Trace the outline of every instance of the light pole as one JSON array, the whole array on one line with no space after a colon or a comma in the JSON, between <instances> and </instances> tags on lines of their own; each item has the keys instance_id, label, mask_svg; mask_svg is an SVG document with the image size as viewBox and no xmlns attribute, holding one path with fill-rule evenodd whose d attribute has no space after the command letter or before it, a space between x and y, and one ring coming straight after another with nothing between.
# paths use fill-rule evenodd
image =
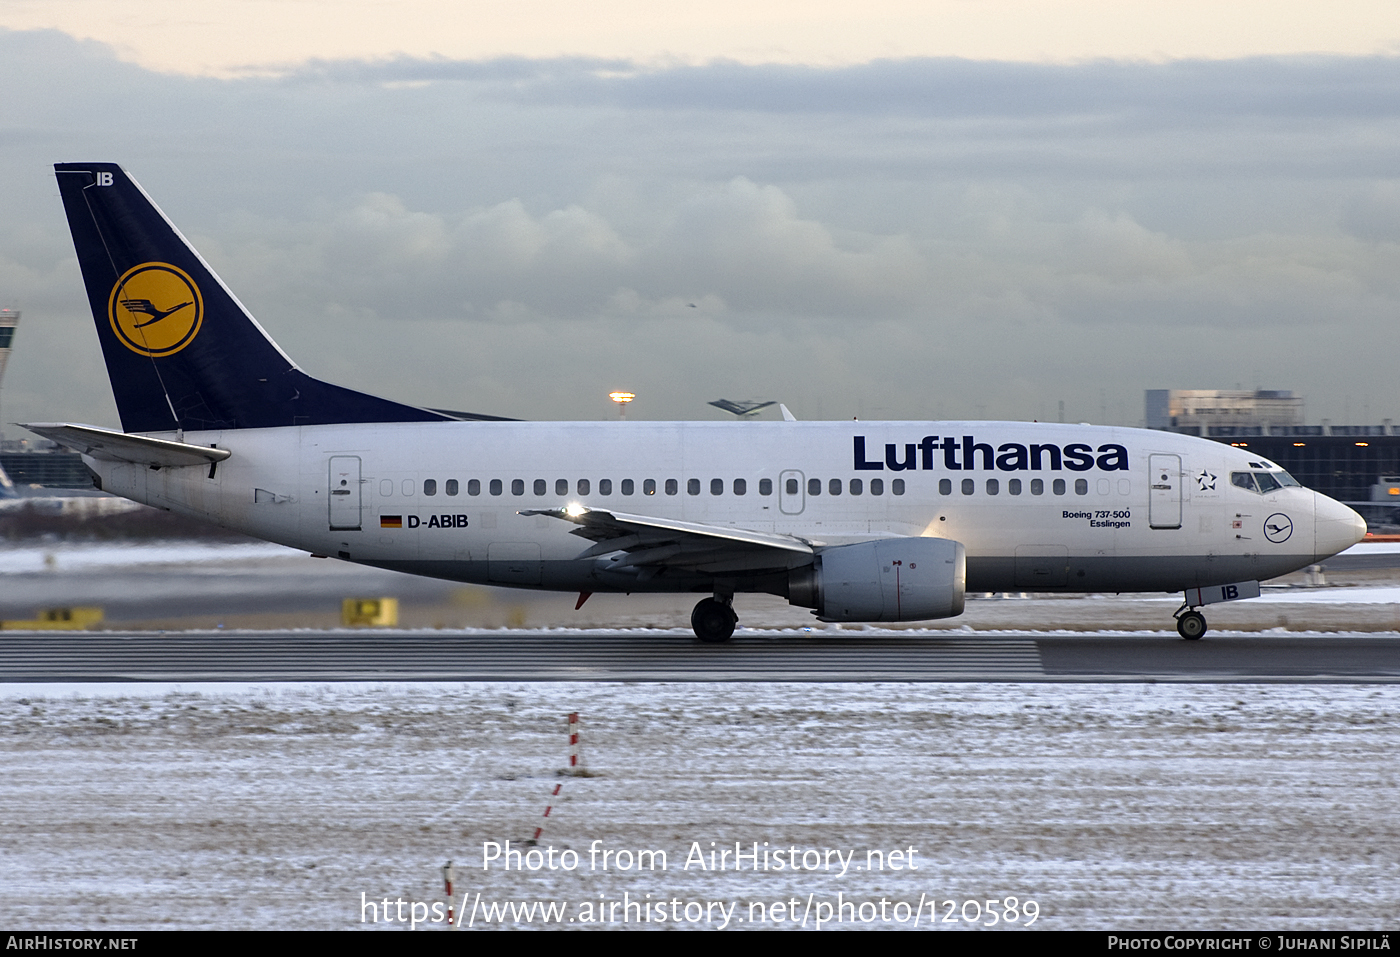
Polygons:
<instances>
[{"instance_id":1,"label":"light pole","mask_svg":"<svg viewBox=\"0 0 1400 957\"><path fill-rule=\"evenodd\" d=\"M609 393L609 398L618 405L619 415L620 420L625 420L625 411L628 403L632 402L636 397L633 393L620 391L617 391Z\"/></svg>"}]
</instances>

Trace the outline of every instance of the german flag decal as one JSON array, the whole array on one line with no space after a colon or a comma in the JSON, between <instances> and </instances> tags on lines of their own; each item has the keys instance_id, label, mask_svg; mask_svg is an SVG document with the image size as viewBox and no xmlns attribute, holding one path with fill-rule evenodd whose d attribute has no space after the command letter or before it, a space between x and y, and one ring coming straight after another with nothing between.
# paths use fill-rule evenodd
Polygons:
<instances>
[{"instance_id":1,"label":"german flag decal","mask_svg":"<svg viewBox=\"0 0 1400 957\"><path fill-rule=\"evenodd\" d=\"M381 515L380 524L380 528L403 528L403 519L401 515Z\"/></svg>"}]
</instances>

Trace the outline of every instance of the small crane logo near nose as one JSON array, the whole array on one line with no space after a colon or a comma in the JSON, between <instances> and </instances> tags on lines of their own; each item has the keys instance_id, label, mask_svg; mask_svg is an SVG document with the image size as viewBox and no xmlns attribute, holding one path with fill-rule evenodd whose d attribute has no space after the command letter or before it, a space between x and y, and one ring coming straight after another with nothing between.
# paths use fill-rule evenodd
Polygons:
<instances>
[{"instance_id":1,"label":"small crane logo near nose","mask_svg":"<svg viewBox=\"0 0 1400 957\"><path fill-rule=\"evenodd\" d=\"M1264 530L1265 536L1270 542L1281 543L1289 539L1293 530L1293 524L1290 518L1282 513L1274 513L1267 518L1264 523Z\"/></svg>"}]
</instances>

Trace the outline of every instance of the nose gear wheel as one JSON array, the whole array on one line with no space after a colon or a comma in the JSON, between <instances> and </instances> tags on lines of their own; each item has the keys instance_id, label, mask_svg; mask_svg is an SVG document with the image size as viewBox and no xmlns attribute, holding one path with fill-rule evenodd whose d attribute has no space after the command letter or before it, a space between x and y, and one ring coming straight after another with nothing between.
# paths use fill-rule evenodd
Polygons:
<instances>
[{"instance_id":1,"label":"nose gear wheel","mask_svg":"<svg viewBox=\"0 0 1400 957\"><path fill-rule=\"evenodd\" d=\"M1199 611L1191 610L1177 615L1177 630L1181 637L1187 640L1199 640L1207 631L1207 623L1205 618Z\"/></svg>"}]
</instances>

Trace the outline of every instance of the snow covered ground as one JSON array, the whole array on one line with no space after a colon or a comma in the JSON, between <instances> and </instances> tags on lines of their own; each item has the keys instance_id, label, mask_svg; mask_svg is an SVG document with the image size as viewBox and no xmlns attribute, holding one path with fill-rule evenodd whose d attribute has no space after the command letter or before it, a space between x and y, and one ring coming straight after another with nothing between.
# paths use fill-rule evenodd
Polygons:
<instances>
[{"instance_id":1,"label":"snow covered ground","mask_svg":"<svg viewBox=\"0 0 1400 957\"><path fill-rule=\"evenodd\" d=\"M789 926L826 914L830 927L926 927L949 931L989 922L986 901L1017 897L1015 927L1028 923L1028 900L1039 906L1034 928L1394 928L1400 916L1400 689L1393 686L1087 685L517 684L376 685L0 685L0 920L15 928L386 928L384 907L442 901L440 865L452 858L475 925L496 926L485 907L557 901L563 923L643 926L718 926L727 910L730 927ZM540 847L579 854L575 870L482 870L483 844L527 839L544 824ZM691 853L734 848L783 853L817 869L743 870L684 867ZM568 711L581 712L587 777L564 776ZM667 869L617 870L617 851L665 850ZM589 865L591 847L614 852L608 870Z\"/></svg>"}]
</instances>

